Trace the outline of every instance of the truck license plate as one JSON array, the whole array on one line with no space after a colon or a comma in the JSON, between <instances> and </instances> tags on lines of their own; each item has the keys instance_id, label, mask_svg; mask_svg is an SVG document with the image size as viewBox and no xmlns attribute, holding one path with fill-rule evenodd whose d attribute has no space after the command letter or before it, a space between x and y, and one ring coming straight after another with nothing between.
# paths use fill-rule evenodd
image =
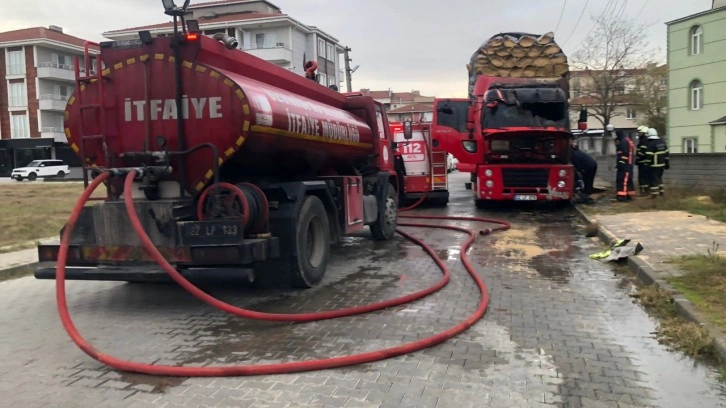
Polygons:
<instances>
[{"instance_id":1,"label":"truck license plate","mask_svg":"<svg viewBox=\"0 0 726 408\"><path fill-rule=\"evenodd\" d=\"M535 201L537 200L537 196L535 195L514 195L514 200L517 201Z\"/></svg>"},{"instance_id":2,"label":"truck license plate","mask_svg":"<svg viewBox=\"0 0 726 408\"><path fill-rule=\"evenodd\" d=\"M210 221L188 222L180 222L179 227L182 243L185 245L224 245L237 244L243 242L243 226L241 220L237 221L229 220L208 220Z\"/></svg>"}]
</instances>

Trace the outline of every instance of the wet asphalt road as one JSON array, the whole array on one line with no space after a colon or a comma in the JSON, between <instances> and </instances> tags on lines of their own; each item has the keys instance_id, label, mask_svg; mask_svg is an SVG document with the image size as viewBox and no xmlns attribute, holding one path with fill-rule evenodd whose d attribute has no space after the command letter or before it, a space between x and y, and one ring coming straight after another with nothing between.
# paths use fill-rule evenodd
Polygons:
<instances>
[{"instance_id":1,"label":"wet asphalt road","mask_svg":"<svg viewBox=\"0 0 726 408\"><path fill-rule=\"evenodd\" d=\"M651 336L656 324L627 296L631 284L615 275L611 266L589 260L588 254L602 250L598 242L584 237L574 211L524 208L487 211L475 210L469 192L462 188L467 176L456 173L451 177L452 201L446 209L423 209L419 213L490 217L512 222L513 230L478 239L469 255L491 292L491 305L485 317L472 328L446 343L406 356L348 368L272 376L197 379L148 377L117 372L93 361L74 346L57 319L53 281L38 281L31 277L0 283L0 407L50 407L457 407L726 407L726 389L715 381L715 372L664 350ZM151 363L177 365L214 365L257 364L323 358L390 347L444 330L466 318L476 308L479 292L458 261L458 246L465 236L449 231L405 228L430 243L453 270L452 282L439 293L411 304L368 315L304 324L270 323L240 319L212 309L175 286L72 281L67 284L72 317L85 337L100 349L122 358ZM409 293L435 283L441 274L419 247L398 237L391 243L373 243L365 233L349 238L336 249L324 284L313 290L294 292L260 291L238 286L204 288L214 295L238 305L268 312L304 312L352 306ZM464 221L455 224L479 228Z\"/></svg>"}]
</instances>

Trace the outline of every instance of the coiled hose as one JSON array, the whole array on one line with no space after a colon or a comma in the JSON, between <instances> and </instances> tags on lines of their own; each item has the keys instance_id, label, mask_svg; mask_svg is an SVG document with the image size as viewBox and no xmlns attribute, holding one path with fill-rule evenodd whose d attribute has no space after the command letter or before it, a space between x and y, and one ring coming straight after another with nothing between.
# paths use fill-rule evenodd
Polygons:
<instances>
[{"instance_id":1,"label":"coiled hose","mask_svg":"<svg viewBox=\"0 0 726 408\"><path fill-rule=\"evenodd\" d=\"M110 173L104 172L94 179L84 191L74 207L62 237L56 275L56 290L57 306L63 326L75 344L88 355L99 362L120 370L150 375L197 377L264 375L320 370L362 364L411 353L443 342L466 330L482 318L488 307L489 297L486 285L476 273L469 261L466 252L477 236L474 231L456 226L399 222L399 226L442 229L465 233L469 237L460 246L461 261L480 291L481 297L477 308L467 319L452 327L429 337L397 346L364 353L316 360L256 365L188 367L156 365L123 360L97 350L79 333L72 320L68 310L65 288L66 266L70 237L84 206L95 189L110 177ZM258 312L233 306L208 295L185 279L166 261L153 244L143 228L135 211L131 194L133 181L136 171L131 171L125 179L125 201L130 219L145 248L156 262L169 274L171 278L199 299L222 310L243 317L261 320L305 322L353 315L382 309L422 298L440 289L448 283L451 271L435 254L432 248L422 241L399 229L398 233L423 248L442 270L444 277L430 288L402 297L368 305L330 311L298 314L279 314ZM505 221L468 217L424 216L400 215L401 218L418 219L474 221L496 224L496 226L479 232L483 235L511 228Z\"/></svg>"}]
</instances>

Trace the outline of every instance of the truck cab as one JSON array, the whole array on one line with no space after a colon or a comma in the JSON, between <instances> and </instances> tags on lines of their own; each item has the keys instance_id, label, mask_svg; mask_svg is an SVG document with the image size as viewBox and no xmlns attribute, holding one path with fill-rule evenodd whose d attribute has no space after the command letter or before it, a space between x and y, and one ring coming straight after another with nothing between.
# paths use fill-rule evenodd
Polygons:
<instances>
[{"instance_id":1,"label":"truck cab","mask_svg":"<svg viewBox=\"0 0 726 408\"><path fill-rule=\"evenodd\" d=\"M482 205L488 201L568 201L572 198L574 189L574 169L569 162L571 137L569 119L567 96L558 80L526 78L504 78L482 75L477 78L471 99L435 99L433 138L458 159L458 170L470 172L475 203Z\"/></svg>"}]
</instances>

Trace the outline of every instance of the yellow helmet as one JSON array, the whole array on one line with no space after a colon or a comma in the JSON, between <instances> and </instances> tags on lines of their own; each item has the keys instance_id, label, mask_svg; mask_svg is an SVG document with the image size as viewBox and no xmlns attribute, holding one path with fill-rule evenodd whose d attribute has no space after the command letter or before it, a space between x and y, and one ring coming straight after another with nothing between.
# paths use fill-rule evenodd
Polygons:
<instances>
[{"instance_id":1,"label":"yellow helmet","mask_svg":"<svg viewBox=\"0 0 726 408\"><path fill-rule=\"evenodd\" d=\"M649 129L647 126L640 126L637 128L637 132L640 133L647 134Z\"/></svg>"}]
</instances>

